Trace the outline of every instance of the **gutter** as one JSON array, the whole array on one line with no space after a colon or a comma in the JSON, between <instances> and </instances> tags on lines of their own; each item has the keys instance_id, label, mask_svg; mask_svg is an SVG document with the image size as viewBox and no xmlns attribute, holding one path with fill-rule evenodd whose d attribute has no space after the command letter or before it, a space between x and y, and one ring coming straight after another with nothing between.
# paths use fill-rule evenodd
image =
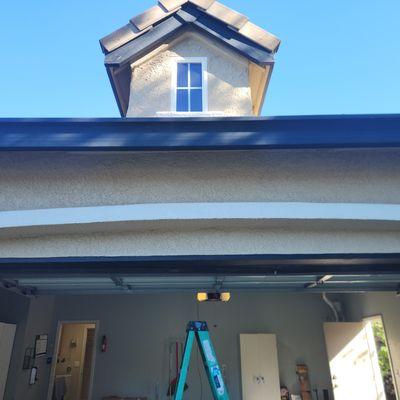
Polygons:
<instances>
[{"instance_id":1,"label":"gutter","mask_svg":"<svg viewBox=\"0 0 400 400\"><path fill-rule=\"evenodd\" d=\"M265 117L207 117L147 118L43 119L0 119L0 151L151 151L196 151L209 150L218 151L235 150L314 149L359 149L400 148L400 114L392 115L343 115L321 116Z\"/></svg>"}]
</instances>

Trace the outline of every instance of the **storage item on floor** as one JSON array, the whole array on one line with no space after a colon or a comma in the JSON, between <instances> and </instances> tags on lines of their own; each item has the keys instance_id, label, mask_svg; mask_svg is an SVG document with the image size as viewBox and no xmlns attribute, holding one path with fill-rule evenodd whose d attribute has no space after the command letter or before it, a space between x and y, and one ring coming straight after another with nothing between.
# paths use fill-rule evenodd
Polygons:
<instances>
[{"instance_id":1,"label":"storage item on floor","mask_svg":"<svg viewBox=\"0 0 400 400\"><path fill-rule=\"evenodd\" d=\"M289 391L286 386L281 386L280 392L281 398L281 400L290 400L290 395Z\"/></svg>"},{"instance_id":2,"label":"storage item on floor","mask_svg":"<svg viewBox=\"0 0 400 400\"><path fill-rule=\"evenodd\" d=\"M67 391L67 387L66 376L64 375L60 375L55 377L54 383L53 394L53 400L63 400L66 395Z\"/></svg>"},{"instance_id":3,"label":"storage item on floor","mask_svg":"<svg viewBox=\"0 0 400 400\"><path fill-rule=\"evenodd\" d=\"M311 389L310 381L309 378L308 367L304 364L298 364L296 367L296 373L297 373L300 385L301 399L304 400L312 400Z\"/></svg>"}]
</instances>

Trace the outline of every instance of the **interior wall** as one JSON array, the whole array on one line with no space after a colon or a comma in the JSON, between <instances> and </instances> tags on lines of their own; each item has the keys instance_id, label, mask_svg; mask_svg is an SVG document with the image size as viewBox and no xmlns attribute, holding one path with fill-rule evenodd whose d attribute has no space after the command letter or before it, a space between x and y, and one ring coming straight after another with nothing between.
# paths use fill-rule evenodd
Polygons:
<instances>
[{"instance_id":1,"label":"interior wall","mask_svg":"<svg viewBox=\"0 0 400 400\"><path fill-rule=\"evenodd\" d=\"M35 339L37 335L48 334L48 355L52 355L54 347L55 331L55 322L53 316L55 302L53 296L42 296L44 297L32 298L29 302L29 309L24 334L24 338L20 348L18 350L18 354L13 354L13 359L16 359L17 367L17 384L14 392L14 396L7 397L6 400L46 400L51 366L47 361L47 356L42 356L35 359L35 365L38 369L37 380L34 385L29 385L30 370L22 370L23 358L24 352L27 347L34 347L35 343Z\"/></svg>"},{"instance_id":2,"label":"interior wall","mask_svg":"<svg viewBox=\"0 0 400 400\"><path fill-rule=\"evenodd\" d=\"M230 303L197 303L194 293L72 296L56 297L51 327L43 320L43 329L50 329L53 343L58 320L99 320L99 342L102 335L107 335L109 346L107 353L103 353L97 348L96 353L93 394L92 398L97 400L106 395L146 396L150 399L165 399L168 385L168 343L177 339L184 341L186 324L189 320L200 319L207 321L220 363L225 371L231 398L241 400L239 333L273 333L277 334L280 374L281 382L295 393L299 391L295 370L296 362L308 364L313 388L330 388L329 368L325 350L322 323L330 318L330 311L318 294L299 294L255 292L234 292ZM204 400L212 398L205 375L201 368L202 386L200 383L197 359L193 356L188 381L189 388L188 397L198 397L202 387ZM47 384L36 385L35 392L23 385L23 391L19 391L16 400L42 400L46 398L49 366L42 366L41 379L47 379Z\"/></svg>"},{"instance_id":3,"label":"interior wall","mask_svg":"<svg viewBox=\"0 0 400 400\"><path fill-rule=\"evenodd\" d=\"M17 377L22 368L23 348L25 332L29 309L29 299L25 297L2 288L0 288L0 321L3 322L17 325L12 356L10 363L5 393L5 400L13 399L12 395L14 393L17 382Z\"/></svg>"},{"instance_id":4,"label":"interior wall","mask_svg":"<svg viewBox=\"0 0 400 400\"><path fill-rule=\"evenodd\" d=\"M393 371L398 393L400 394L400 306L400 299L396 297L394 293L373 293L350 294L343 295L343 304L345 308L346 316L349 321L361 321L363 318L378 315L382 316L392 359Z\"/></svg>"}]
</instances>

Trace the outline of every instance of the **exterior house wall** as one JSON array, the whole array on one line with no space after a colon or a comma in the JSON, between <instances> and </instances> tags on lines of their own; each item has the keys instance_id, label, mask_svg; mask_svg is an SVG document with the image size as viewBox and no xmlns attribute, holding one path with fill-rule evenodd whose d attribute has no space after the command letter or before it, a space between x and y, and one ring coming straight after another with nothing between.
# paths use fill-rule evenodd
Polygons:
<instances>
[{"instance_id":1,"label":"exterior house wall","mask_svg":"<svg viewBox=\"0 0 400 400\"><path fill-rule=\"evenodd\" d=\"M136 232L114 232L65 235L48 235L32 238L7 239L0 241L0 257L49 257L88 256L135 256L178 255L218 255L241 254L310 254L333 253L397 253L400 245L400 236L398 230L390 232L361 230L320 230L268 228L244 229L213 229L156 231L152 230Z\"/></svg>"},{"instance_id":2,"label":"exterior house wall","mask_svg":"<svg viewBox=\"0 0 400 400\"><path fill-rule=\"evenodd\" d=\"M400 168L398 151L300 151L294 152L277 151L261 152L186 153L64 154L3 154L0 160L0 211L10 210L145 203L195 202L265 202L276 201L287 202L400 203ZM328 223L324 228L304 224L293 227L243 224L238 226L190 227L181 228L167 225L155 231L143 229L118 232L92 232L51 235L16 239L4 237L0 240L0 257L19 257L99 255L214 254L356 252L397 252L400 240L396 227L381 229L371 226L361 229L356 226L341 228Z\"/></svg>"},{"instance_id":3,"label":"exterior house wall","mask_svg":"<svg viewBox=\"0 0 400 400\"><path fill-rule=\"evenodd\" d=\"M295 367L297 362L308 363L313 387L330 388L329 368L325 348L322 324L331 318L330 310L317 294L274 293L241 291L233 293L230 303L197 303L194 293L158 293L123 295L61 296L55 298L54 312L50 313L51 317L50 342L53 346L58 320L99 320L99 336L106 334L108 339L108 352L102 353L96 348L96 356L92 399L98 400L108 395L143 396L154 399L158 390L160 399L165 399L168 383L168 343L175 340L184 341L186 324L189 320L198 319L207 321L220 363L225 370L230 396L233 400L241 400L240 372L239 333L273 333L277 334L280 375L281 382L295 393L299 392ZM46 398L50 365L40 367L40 386L29 387L21 371L19 390L15 400L42 400ZM200 382L194 354L189 371L187 397L196 398L200 396ZM201 366L203 399L211 399L211 393ZM44 325L39 331L47 331L49 326L47 321L38 320ZM43 302L49 302L48 307L52 307L53 298L43 297ZM32 318L30 324L38 324Z\"/></svg>"},{"instance_id":4,"label":"exterior house wall","mask_svg":"<svg viewBox=\"0 0 400 400\"><path fill-rule=\"evenodd\" d=\"M346 294L342 296L347 318L350 321L360 321L364 318L377 315L381 315L382 317L391 354L391 358L394 376L397 388L397 392L400 393L400 320L399 316L400 308L400 299L396 297L394 293L371 293Z\"/></svg>"},{"instance_id":5,"label":"exterior house wall","mask_svg":"<svg viewBox=\"0 0 400 400\"><path fill-rule=\"evenodd\" d=\"M190 33L180 37L178 42L162 51L151 58L132 68L132 74L129 105L126 117L154 117L159 112L167 112L176 111L171 109L172 74L174 70L174 64L177 58L202 57L207 59L208 112L213 113L220 113L227 116L244 116L253 115L251 94L249 78L249 62L245 59L229 50L225 50L220 46L213 45L213 41L198 34Z\"/></svg>"},{"instance_id":6,"label":"exterior house wall","mask_svg":"<svg viewBox=\"0 0 400 400\"><path fill-rule=\"evenodd\" d=\"M0 159L0 211L124 204L184 202L293 202L400 203L400 151L394 150L358 151L298 150L294 151L259 151L150 153L98 154L66 153L2 153Z\"/></svg>"}]
</instances>

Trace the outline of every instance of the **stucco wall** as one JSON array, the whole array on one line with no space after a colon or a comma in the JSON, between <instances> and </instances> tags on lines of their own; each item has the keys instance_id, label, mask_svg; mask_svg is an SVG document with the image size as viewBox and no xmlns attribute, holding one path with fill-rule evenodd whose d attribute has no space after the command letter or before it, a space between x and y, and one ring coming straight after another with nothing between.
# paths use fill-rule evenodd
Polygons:
<instances>
[{"instance_id":1,"label":"stucco wall","mask_svg":"<svg viewBox=\"0 0 400 400\"><path fill-rule=\"evenodd\" d=\"M364 318L378 315L382 316L385 328L387 338L391 354L392 365L398 393L400 393L400 309L400 299L396 297L394 293L361 293L357 294L347 294L342 297L348 321L360 321Z\"/></svg>"},{"instance_id":2,"label":"stucco wall","mask_svg":"<svg viewBox=\"0 0 400 400\"><path fill-rule=\"evenodd\" d=\"M207 57L208 93L208 112L221 112L225 115L234 116L252 115L252 107L251 92L249 86L249 66L247 60L223 48L212 45L213 41L198 34L191 33L181 37L179 42L164 50L152 58L133 68L131 83L129 106L127 113L127 117L143 117L156 116L158 112L171 112L171 92L173 64L177 57Z\"/></svg>"},{"instance_id":3,"label":"stucco wall","mask_svg":"<svg viewBox=\"0 0 400 400\"><path fill-rule=\"evenodd\" d=\"M0 158L0 211L43 208L145 203L180 202L276 201L319 202L400 203L400 152L395 150L359 151L336 151L322 150L308 151L299 150L293 151L225 152L133 153L118 154L24 153L1 153Z\"/></svg>"},{"instance_id":4,"label":"stucco wall","mask_svg":"<svg viewBox=\"0 0 400 400\"><path fill-rule=\"evenodd\" d=\"M99 320L99 336L106 334L108 338L109 350L103 354L96 348L93 400L100 400L103 396L112 394L142 396L154 399L157 383L160 400L166 399L168 383L168 343L173 340L184 340L186 323L190 320L200 319L208 322L220 364L225 366L228 386L232 400L241 400L240 376L239 333L273 333L277 334L279 365L281 382L287 385L295 393L299 391L295 368L296 362L305 362L309 366L312 385L321 389L331 387L323 334L322 323L331 317L328 307L317 294L284 294L260 292L235 292L230 302L222 304L198 304L193 293L88 296L56 297L50 332L50 340L53 344L58 320ZM24 378L20 380L20 389L14 400L42 400L46 398L49 366L42 366L41 371L41 383L34 390L28 386ZM201 389L195 355L193 356L188 378L189 390L186 395L190 398L199 398ZM203 400L211 399L210 391L201 365ZM48 329L47 321L43 321L43 332Z\"/></svg>"},{"instance_id":5,"label":"stucco wall","mask_svg":"<svg viewBox=\"0 0 400 400\"><path fill-rule=\"evenodd\" d=\"M397 252L400 247L400 235L398 231L336 230L330 230L328 225L325 230L289 229L251 229L245 230L237 229L231 230L209 229L174 231L156 231L108 233L91 233L83 235L51 235L34 238L25 238L4 240L0 240L0 257L41 257L76 256L142 256L165 255L192 255L261 254L287 254L340 253L360 253Z\"/></svg>"},{"instance_id":6,"label":"stucco wall","mask_svg":"<svg viewBox=\"0 0 400 400\"><path fill-rule=\"evenodd\" d=\"M3 153L0 158L0 210L12 210L122 204L183 202L280 201L285 202L400 203L400 173L399 152L386 150L370 151L304 151L215 152L96 154ZM400 244L398 231L348 228L340 230L330 224L324 229L303 225L286 229L268 226L236 226L232 229L217 227L208 230L197 227L181 230L162 229L155 231L58 235L19 239L0 239L0 257L91 255L219 254L246 253L388 252L397 252Z\"/></svg>"}]
</instances>

